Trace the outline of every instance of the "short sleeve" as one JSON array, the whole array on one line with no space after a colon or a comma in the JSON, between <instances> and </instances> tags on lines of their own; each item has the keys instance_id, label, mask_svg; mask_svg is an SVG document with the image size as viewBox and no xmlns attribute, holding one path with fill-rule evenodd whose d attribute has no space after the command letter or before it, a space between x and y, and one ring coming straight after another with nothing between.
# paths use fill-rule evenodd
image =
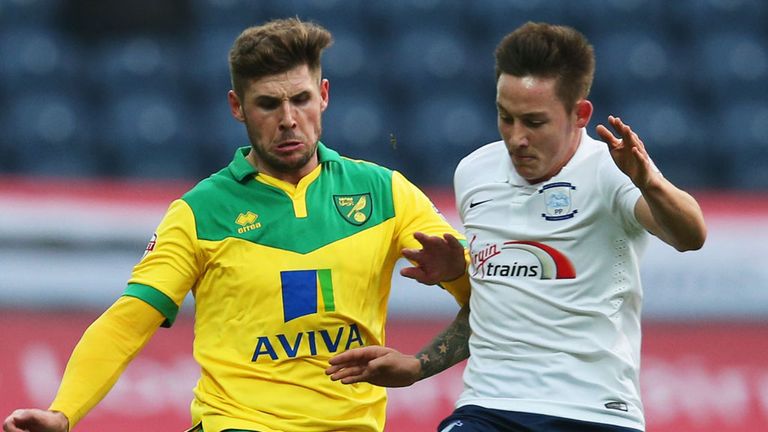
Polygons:
<instances>
[{"instance_id":1,"label":"short sleeve","mask_svg":"<svg viewBox=\"0 0 768 432\"><path fill-rule=\"evenodd\" d=\"M200 263L194 215L188 204L182 200L177 200L172 203L158 227L142 259L134 268L124 295L138 298L153 306L167 318L162 326L171 327L178 310L186 295L194 285L200 273Z\"/></svg>"},{"instance_id":2,"label":"short sleeve","mask_svg":"<svg viewBox=\"0 0 768 432\"><path fill-rule=\"evenodd\" d=\"M597 171L601 177L599 180L607 199L610 204L612 214L617 216L621 225L627 232L645 230L635 216L635 207L639 198L641 197L641 192L632 182L613 162L609 155L601 160L601 168Z\"/></svg>"},{"instance_id":3,"label":"short sleeve","mask_svg":"<svg viewBox=\"0 0 768 432\"><path fill-rule=\"evenodd\" d=\"M455 237L466 247L466 241L465 236L451 226L427 196L419 189L398 172L393 172L392 182L394 206L397 219L397 234L399 248L421 248L421 244L414 238L414 233L419 232L434 236L442 236L446 233L450 233ZM466 304L469 298L470 291L468 277L465 275L453 281L441 283L441 286L451 293L461 305ZM468 259L468 254L465 249L465 259Z\"/></svg>"}]
</instances>

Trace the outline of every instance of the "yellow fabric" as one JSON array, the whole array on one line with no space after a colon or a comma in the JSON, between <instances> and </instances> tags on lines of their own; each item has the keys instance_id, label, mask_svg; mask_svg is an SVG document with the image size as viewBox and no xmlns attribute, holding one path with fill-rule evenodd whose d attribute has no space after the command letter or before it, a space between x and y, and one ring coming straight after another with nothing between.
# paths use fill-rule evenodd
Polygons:
<instances>
[{"instance_id":1,"label":"yellow fabric","mask_svg":"<svg viewBox=\"0 0 768 432\"><path fill-rule=\"evenodd\" d=\"M293 204L295 217L299 218L303 218L307 216L306 199L306 194L308 186L320 175L322 165L318 165L314 170L300 180L297 185L276 178L263 173L258 173L255 179L261 182L283 190L287 195L291 197Z\"/></svg>"},{"instance_id":2,"label":"yellow fabric","mask_svg":"<svg viewBox=\"0 0 768 432\"><path fill-rule=\"evenodd\" d=\"M299 253L232 237L217 241L198 239L194 212L184 200L175 201L158 228L155 248L135 268L130 283L153 287L180 305L190 288L195 298L195 330L194 355L201 368L201 377L195 389L191 410L193 424L201 421L206 432L234 429L301 432L334 430L349 432L370 432L384 430L386 392L383 388L365 384L345 385L330 380L324 373L329 358L341 351L359 346L385 343L385 320L392 273L402 249L421 247L412 234L417 231L439 236L448 231L463 239L435 210L425 195L396 172L392 178L396 217L306 253ZM306 271L328 272L332 282L332 302L322 290L319 275L316 313L285 320L284 307L290 299L284 290L286 276ZM468 300L469 284L466 276L446 285L462 304ZM310 184L300 184L299 189L307 189ZM265 230L271 227L259 225L256 229ZM280 183L268 182L278 188Z\"/></svg>"},{"instance_id":3,"label":"yellow fabric","mask_svg":"<svg viewBox=\"0 0 768 432\"><path fill-rule=\"evenodd\" d=\"M445 233L451 233L460 240L465 240L464 236L453 229L444 218L434 218L435 208L429 199L398 172L393 172L393 191L396 214L401 215L397 236L404 243L398 252L404 248L421 249L421 244L412 236L417 231L436 236L441 236ZM470 283L466 272L460 278L439 284L453 295L457 302L462 306L468 303L470 294ZM469 263L469 253L465 247L465 261Z\"/></svg>"},{"instance_id":4,"label":"yellow fabric","mask_svg":"<svg viewBox=\"0 0 768 432\"><path fill-rule=\"evenodd\" d=\"M74 427L110 390L133 357L144 347L165 318L154 308L139 299L128 297L121 297L96 320L89 326L76 346L67 365L57 394L49 409L61 412L69 419L70 429Z\"/></svg>"}]
</instances>

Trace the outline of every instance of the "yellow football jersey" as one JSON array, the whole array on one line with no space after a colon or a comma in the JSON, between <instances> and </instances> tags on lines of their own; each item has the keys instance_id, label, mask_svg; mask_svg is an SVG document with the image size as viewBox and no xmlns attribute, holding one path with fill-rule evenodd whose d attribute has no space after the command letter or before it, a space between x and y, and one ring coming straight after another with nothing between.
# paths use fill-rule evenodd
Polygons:
<instances>
[{"instance_id":1,"label":"yellow football jersey","mask_svg":"<svg viewBox=\"0 0 768 432\"><path fill-rule=\"evenodd\" d=\"M250 148L240 148L230 166L204 180L171 205L143 259L134 270L124 295L142 299L163 313L170 327L186 294L191 290L195 300L195 330L194 355L202 370L191 406L193 423L201 423L207 432L230 428L268 431L382 431L384 426L386 390L367 384L344 385L330 380L324 373L329 357L350 348L385 343L385 320L392 273L403 248L420 248L412 234L418 231L438 236L448 232L464 240L437 211L427 197L400 174L371 163L344 158L320 143L318 147L320 166L295 186L257 172L245 159ZM444 286L463 304L469 296L468 280L462 278Z\"/></svg>"}]
</instances>

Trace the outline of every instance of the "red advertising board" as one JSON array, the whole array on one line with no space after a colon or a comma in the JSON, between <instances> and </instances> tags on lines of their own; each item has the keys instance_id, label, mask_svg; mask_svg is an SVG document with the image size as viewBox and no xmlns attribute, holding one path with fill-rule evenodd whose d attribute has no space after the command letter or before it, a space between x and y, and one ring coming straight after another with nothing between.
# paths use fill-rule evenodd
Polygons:
<instances>
[{"instance_id":1,"label":"red advertising board","mask_svg":"<svg viewBox=\"0 0 768 432\"><path fill-rule=\"evenodd\" d=\"M736 432L768 430L768 324L752 323L679 324L653 323L645 326L642 382L649 432ZM192 325L188 317L182 317L172 329L162 329L129 367L107 398L75 428L75 432L134 432L138 430L149 432L181 431L188 426L188 406L198 370L191 357ZM30 312L0 310L0 324L4 354L0 358L0 416L5 416L17 407L44 407L49 403L56 390L66 360L80 335L96 315L92 313ZM453 401L461 390L461 365L409 388L391 390L387 431L434 431L437 423L452 410ZM444 321L391 321L387 335L391 345L405 352L415 352L444 326Z\"/></svg>"}]
</instances>

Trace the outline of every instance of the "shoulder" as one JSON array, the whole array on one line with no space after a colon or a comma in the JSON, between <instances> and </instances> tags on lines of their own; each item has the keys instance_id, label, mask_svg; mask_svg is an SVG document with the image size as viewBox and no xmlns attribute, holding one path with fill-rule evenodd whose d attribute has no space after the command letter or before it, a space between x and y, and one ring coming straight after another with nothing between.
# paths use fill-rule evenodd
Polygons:
<instances>
[{"instance_id":1,"label":"shoulder","mask_svg":"<svg viewBox=\"0 0 768 432\"><path fill-rule=\"evenodd\" d=\"M457 195L462 194L464 190L469 189L480 184L483 184L503 176L506 178L505 171L512 168L503 164L511 165L511 163L506 146L504 141L497 141L482 146L463 158L457 165L454 175L454 190Z\"/></svg>"},{"instance_id":2,"label":"shoulder","mask_svg":"<svg viewBox=\"0 0 768 432\"><path fill-rule=\"evenodd\" d=\"M620 170L616 165L611 156L608 146L605 142L599 140L591 137L585 133L579 150L582 154L580 158L590 173L605 181L607 177L615 177L622 182L628 179Z\"/></svg>"},{"instance_id":3,"label":"shoulder","mask_svg":"<svg viewBox=\"0 0 768 432\"><path fill-rule=\"evenodd\" d=\"M224 168L199 182L180 198L194 208L196 204L203 203L212 200L219 199L229 191L235 191L241 184L231 174L228 168Z\"/></svg>"},{"instance_id":4,"label":"shoulder","mask_svg":"<svg viewBox=\"0 0 768 432\"><path fill-rule=\"evenodd\" d=\"M508 158L507 150L504 141L501 140L486 144L475 150L463 158L458 164L456 170L457 172L467 170L475 170L496 169L504 157Z\"/></svg>"},{"instance_id":5,"label":"shoulder","mask_svg":"<svg viewBox=\"0 0 768 432\"><path fill-rule=\"evenodd\" d=\"M369 161L359 159L355 159L347 157L342 157L338 160L327 164L328 171L332 173L356 176L378 178L392 178L393 170Z\"/></svg>"},{"instance_id":6,"label":"shoulder","mask_svg":"<svg viewBox=\"0 0 768 432\"><path fill-rule=\"evenodd\" d=\"M341 157L337 160L323 163L323 170L322 175L323 182L328 181L335 185L354 185L358 188L366 188L379 191L386 190L391 190L395 171L388 168L369 161L349 158L347 157Z\"/></svg>"},{"instance_id":7,"label":"shoulder","mask_svg":"<svg viewBox=\"0 0 768 432\"><path fill-rule=\"evenodd\" d=\"M582 137L582 140L578 151L581 155L581 159L584 159L594 161L599 161L610 160L610 154L606 143L592 137L585 132Z\"/></svg>"},{"instance_id":8,"label":"shoulder","mask_svg":"<svg viewBox=\"0 0 768 432\"><path fill-rule=\"evenodd\" d=\"M613 161L606 143L593 138L584 132L578 148L576 152L566 166L565 172L571 173L569 175L576 176L583 180L586 179L592 179L593 181L604 182L606 177L621 172Z\"/></svg>"}]
</instances>

